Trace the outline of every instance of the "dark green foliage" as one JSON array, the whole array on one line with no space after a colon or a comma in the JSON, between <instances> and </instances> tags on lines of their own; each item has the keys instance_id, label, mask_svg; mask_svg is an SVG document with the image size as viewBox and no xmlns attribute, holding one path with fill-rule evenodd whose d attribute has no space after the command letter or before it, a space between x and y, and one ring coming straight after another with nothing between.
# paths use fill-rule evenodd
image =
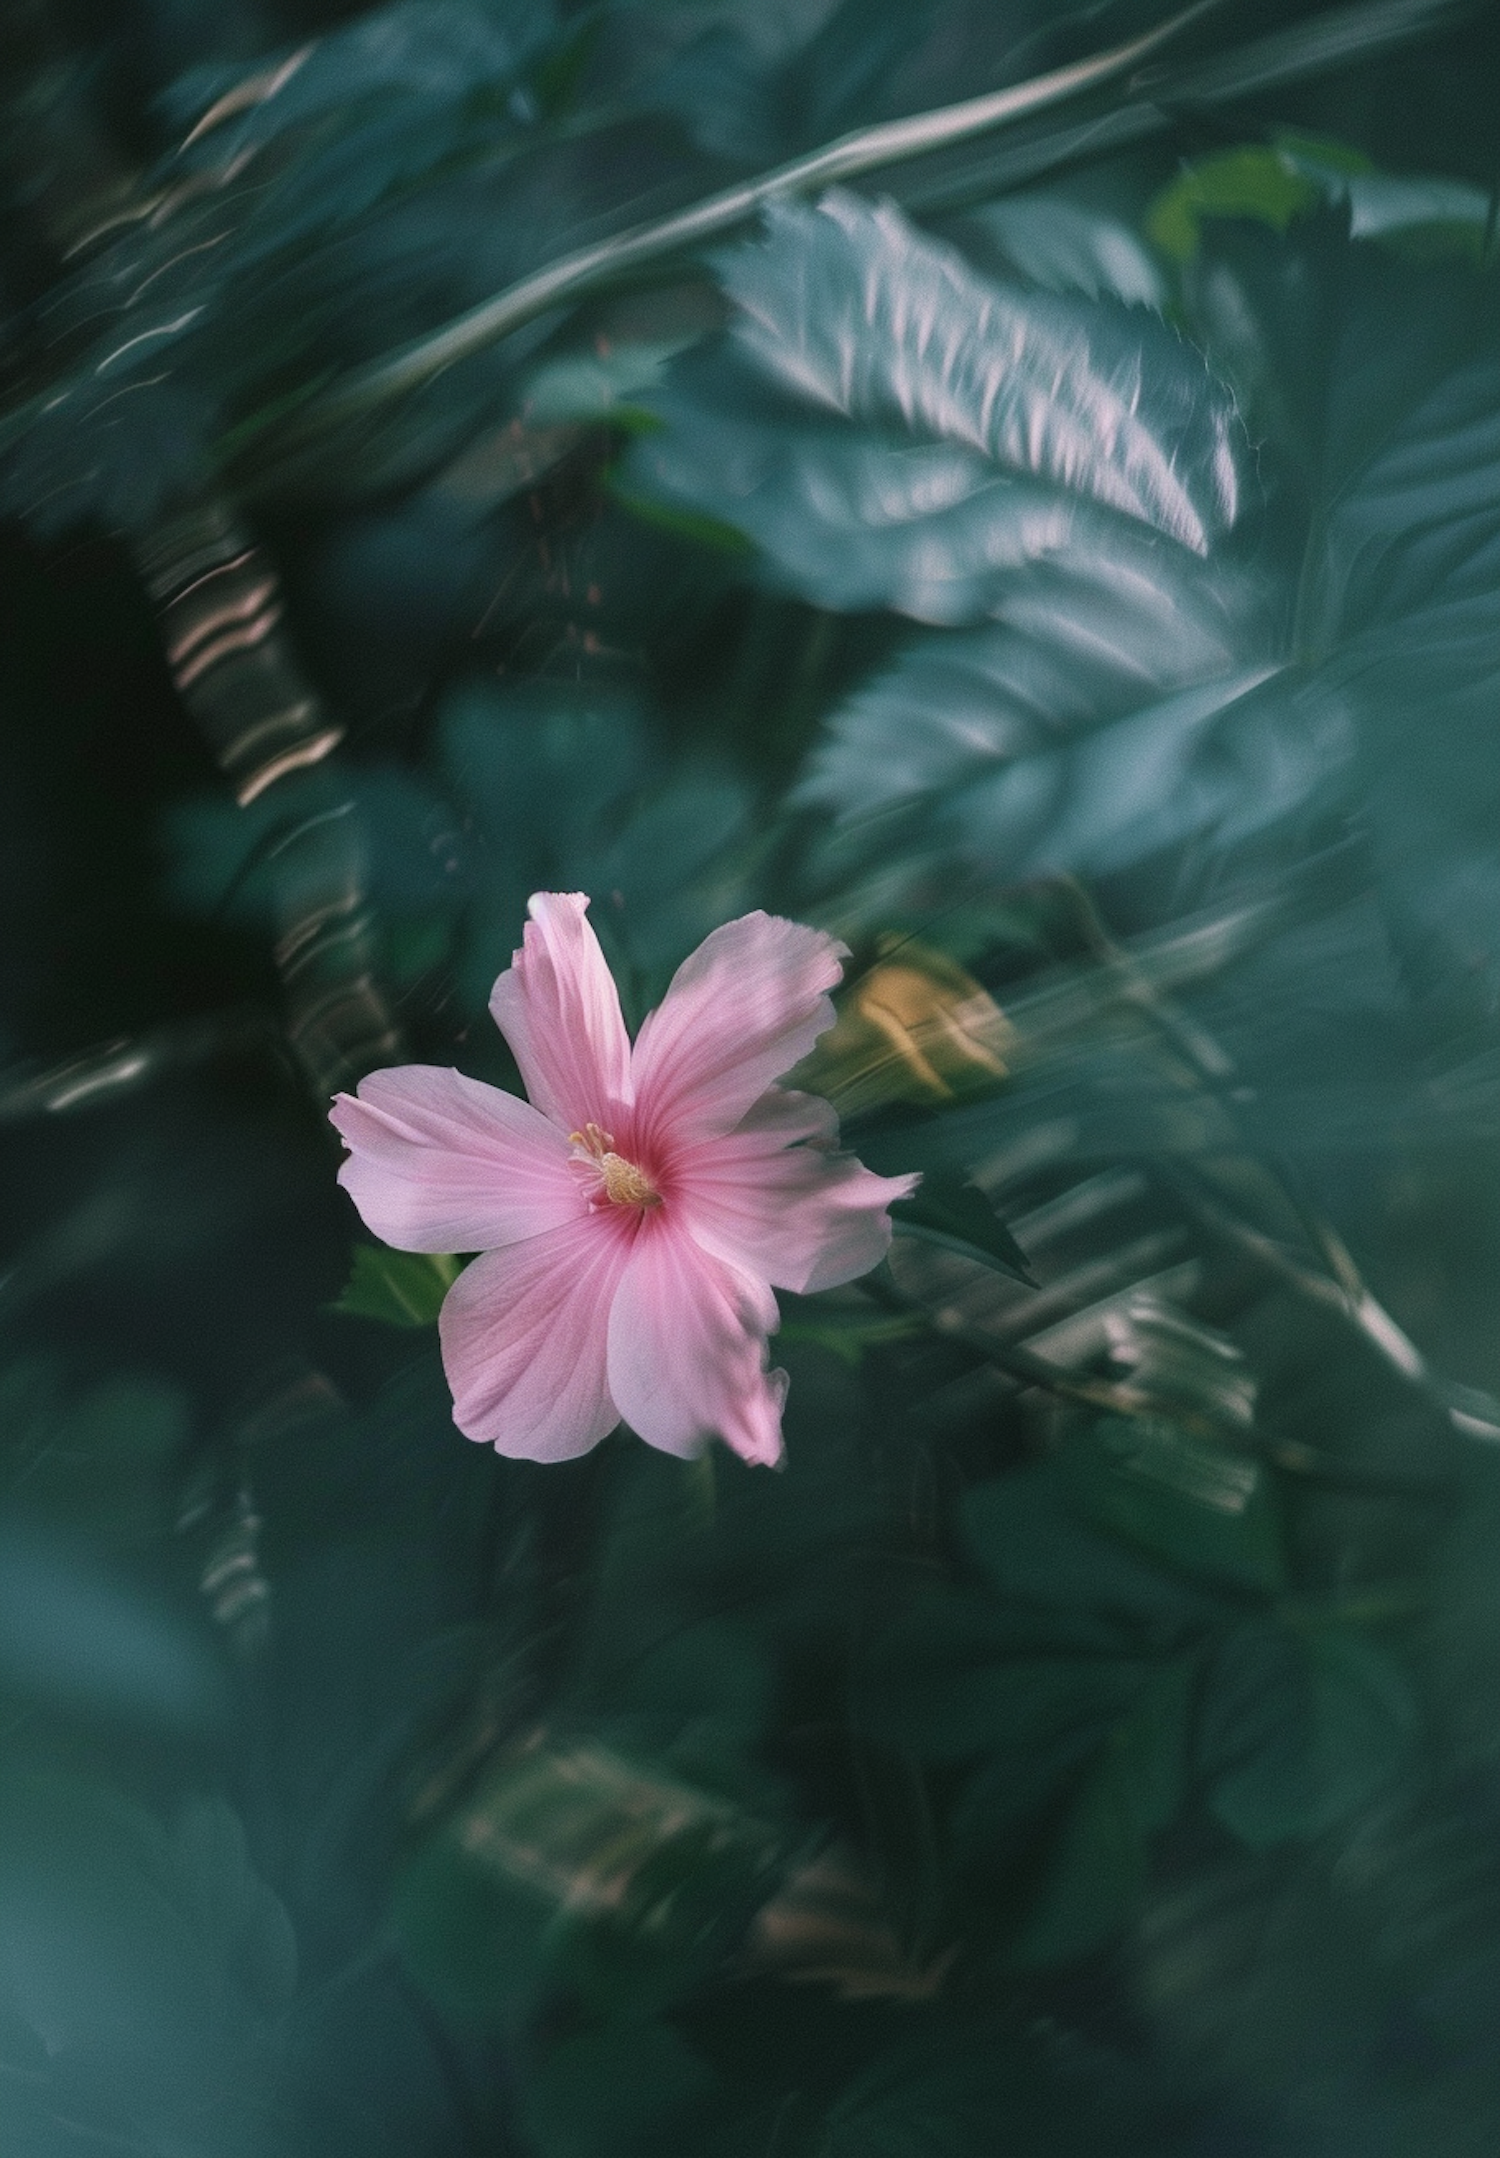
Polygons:
<instances>
[{"instance_id":1,"label":"dark green foliage","mask_svg":"<svg viewBox=\"0 0 1500 2158\"><path fill-rule=\"evenodd\" d=\"M396 1880L393 1913L412 1969L458 2014L481 2018L512 2014L548 1983L574 1991L590 2009L634 2017L648 2015L691 1991L718 1968L775 1889L780 1869L775 1837L761 1824L688 1785L668 1780L596 1746L553 1746L543 1738L499 1765L439 1836L427 1841Z\"/></svg>"},{"instance_id":2,"label":"dark green foliage","mask_svg":"<svg viewBox=\"0 0 1500 2158\"><path fill-rule=\"evenodd\" d=\"M1207 1759L1223 1764L1213 1774L1212 1808L1228 1828L1251 1849L1318 1834L1360 1812L1394 1782L1417 1735L1417 1712L1404 1676L1377 1644L1358 1629L1333 1621L1248 1628L1225 1641L1212 1677L1213 1712L1202 1739ZM1221 1714L1232 1738L1220 1733L1217 1716Z\"/></svg>"},{"instance_id":3,"label":"dark green foliage","mask_svg":"<svg viewBox=\"0 0 1500 2158\"><path fill-rule=\"evenodd\" d=\"M182 808L172 817L173 891L189 909L264 920L271 907L271 868L290 836L356 803L375 897L382 903L393 973L408 980L441 971L452 975L467 1012L482 1011L496 975L521 937L527 897L533 890L591 888L599 893L599 927L631 991L636 982L655 1002L675 965L712 925L742 909L746 870L753 855L746 789L719 759L666 762L651 743L634 703L607 692L589 696L558 687L524 700L472 685L455 694L440 715L428 774L380 762L331 781L318 772L252 806L249 817L211 798Z\"/></svg>"},{"instance_id":4,"label":"dark green foliage","mask_svg":"<svg viewBox=\"0 0 1500 2158\"><path fill-rule=\"evenodd\" d=\"M0 33L4 147L0 878L0 2148L12 2158L884 2158L1491 2158L1500 2116L1500 1357L1500 368L1489 15L1429 1L1207 12L1139 71L989 136L640 259L400 393L360 376L540 270L845 134L1021 81L1149 26L1128 0L1062 14L1019 0L645 0L34 4ZM519 1084L485 1007L537 889L586 890L633 1029L707 931L754 906L820 923L851 945L838 1027L800 1070L872 1168L924 1177L866 1281L782 1301L786 1470L655 1455L623 1431L573 1463L509 1462L455 1431L434 1322L464 1259L373 1246L338 1189L326 1094L380 1062L421 1060Z\"/></svg>"}]
</instances>

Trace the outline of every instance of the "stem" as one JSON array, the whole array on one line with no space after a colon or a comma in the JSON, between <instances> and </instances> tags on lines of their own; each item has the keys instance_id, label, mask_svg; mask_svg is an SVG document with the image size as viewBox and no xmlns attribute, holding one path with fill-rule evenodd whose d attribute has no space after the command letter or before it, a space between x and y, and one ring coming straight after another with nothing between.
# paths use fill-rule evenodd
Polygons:
<instances>
[{"instance_id":1,"label":"stem","mask_svg":"<svg viewBox=\"0 0 1500 2158\"><path fill-rule=\"evenodd\" d=\"M1124 1417L1171 1413L1179 1421L1195 1421L1133 1386L1095 1378L1081 1378L1016 1343L999 1342L989 1332L935 1312L920 1301L903 1293L883 1266L861 1283L863 1290L886 1309L919 1316L937 1334L970 1349L1024 1387L1035 1387L1056 1397ZM1200 1428L1212 1428L1201 1418L1195 1420Z\"/></svg>"}]
</instances>

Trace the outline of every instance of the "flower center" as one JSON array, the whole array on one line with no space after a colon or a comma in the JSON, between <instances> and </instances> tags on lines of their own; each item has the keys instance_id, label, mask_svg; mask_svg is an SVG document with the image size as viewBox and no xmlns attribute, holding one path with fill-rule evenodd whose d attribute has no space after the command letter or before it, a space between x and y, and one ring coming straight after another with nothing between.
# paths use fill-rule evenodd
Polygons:
<instances>
[{"instance_id":1,"label":"flower center","mask_svg":"<svg viewBox=\"0 0 1500 2158\"><path fill-rule=\"evenodd\" d=\"M591 1120L584 1128L569 1135L569 1143L575 1150L575 1158L597 1168L604 1201L618 1205L649 1208L661 1205L661 1196L640 1168L614 1151L614 1137Z\"/></svg>"}]
</instances>

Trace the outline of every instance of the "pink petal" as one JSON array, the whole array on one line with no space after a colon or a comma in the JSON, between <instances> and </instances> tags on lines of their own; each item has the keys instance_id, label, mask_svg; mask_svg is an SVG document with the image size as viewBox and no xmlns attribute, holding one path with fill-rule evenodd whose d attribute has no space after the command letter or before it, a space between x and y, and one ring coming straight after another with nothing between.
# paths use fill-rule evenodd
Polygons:
<instances>
[{"instance_id":1,"label":"pink petal","mask_svg":"<svg viewBox=\"0 0 1500 2158\"><path fill-rule=\"evenodd\" d=\"M583 1454L597 1443L621 1420L606 1374L607 1321L612 1297L631 1250L631 1237L617 1222L597 1211L532 1239L479 1257L460 1275L443 1304L439 1324L444 1366L454 1398L454 1419L462 1433L508 1456L554 1462Z\"/></svg>"},{"instance_id":2,"label":"pink petal","mask_svg":"<svg viewBox=\"0 0 1500 2158\"><path fill-rule=\"evenodd\" d=\"M774 1301L761 1285L716 1260L662 1218L642 1223L613 1301L608 1332L609 1388L623 1418L650 1445L681 1456L694 1455L716 1433L747 1461L774 1466L782 1452L780 1417L786 1375L766 1370L765 1333L777 1322Z\"/></svg>"},{"instance_id":3,"label":"pink petal","mask_svg":"<svg viewBox=\"0 0 1500 2158\"><path fill-rule=\"evenodd\" d=\"M594 1121L612 1132L630 1098L630 1051L615 985L595 935L585 916L589 901L583 894L533 894L521 949L495 984L489 1008L516 1056L531 1102L566 1133Z\"/></svg>"},{"instance_id":4,"label":"pink petal","mask_svg":"<svg viewBox=\"0 0 1500 2158\"><path fill-rule=\"evenodd\" d=\"M643 1024L633 1058L638 1133L646 1146L686 1144L731 1132L773 1081L797 1064L836 1016L826 993L839 981L845 948L821 932L757 911L715 930L679 968L661 1005Z\"/></svg>"},{"instance_id":5,"label":"pink petal","mask_svg":"<svg viewBox=\"0 0 1500 2158\"><path fill-rule=\"evenodd\" d=\"M814 1096L772 1089L733 1133L682 1151L673 1164L673 1209L697 1242L715 1257L786 1290L807 1293L835 1286L869 1272L885 1255L892 1240L888 1206L914 1189L917 1177L883 1178L865 1169L852 1154L828 1150L837 1128L833 1110Z\"/></svg>"},{"instance_id":6,"label":"pink petal","mask_svg":"<svg viewBox=\"0 0 1500 2158\"><path fill-rule=\"evenodd\" d=\"M579 1216L587 1201L570 1169L567 1137L524 1101L446 1067L408 1066L374 1072L360 1083L357 1096L338 1095L329 1116L351 1151L338 1176L368 1227L385 1242L405 1250L439 1252L486 1250L529 1238Z\"/></svg>"}]
</instances>

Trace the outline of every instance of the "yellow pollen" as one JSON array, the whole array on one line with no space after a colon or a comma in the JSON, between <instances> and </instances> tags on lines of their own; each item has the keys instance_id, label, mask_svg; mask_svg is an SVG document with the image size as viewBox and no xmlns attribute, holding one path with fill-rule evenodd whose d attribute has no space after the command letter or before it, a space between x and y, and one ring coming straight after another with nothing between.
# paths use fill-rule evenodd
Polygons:
<instances>
[{"instance_id":1,"label":"yellow pollen","mask_svg":"<svg viewBox=\"0 0 1500 2158\"><path fill-rule=\"evenodd\" d=\"M661 1204L661 1195L638 1167L614 1151L614 1138L591 1120L584 1128L569 1135L569 1142L598 1169L605 1198L613 1204L649 1208Z\"/></svg>"}]
</instances>

